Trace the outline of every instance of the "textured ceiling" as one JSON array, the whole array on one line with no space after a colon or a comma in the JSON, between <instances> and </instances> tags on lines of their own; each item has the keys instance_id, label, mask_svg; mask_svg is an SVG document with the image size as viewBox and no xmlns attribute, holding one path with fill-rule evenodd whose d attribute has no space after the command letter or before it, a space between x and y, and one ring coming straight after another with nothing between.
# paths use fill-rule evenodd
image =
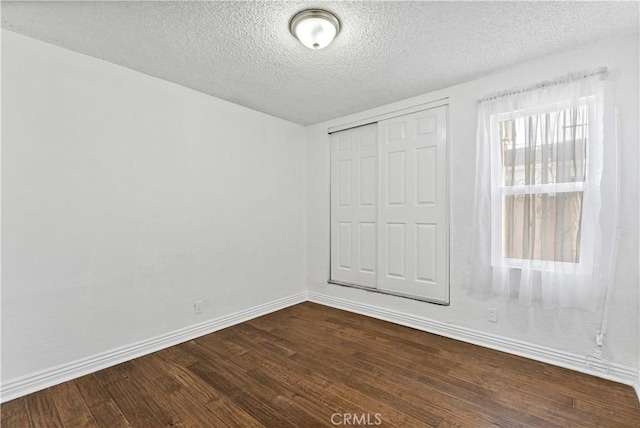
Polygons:
<instances>
[{"instance_id":1,"label":"textured ceiling","mask_svg":"<svg viewBox=\"0 0 640 428\"><path fill-rule=\"evenodd\" d=\"M301 124L316 123L470 80L494 71L585 44L638 31L638 2L303 2L299 1L181 2L10 2L2 1L2 26L7 29L111 62ZM300 44L288 31L288 21L298 10L319 7L335 12L344 27L332 45L321 51L311 51Z\"/></svg>"}]
</instances>

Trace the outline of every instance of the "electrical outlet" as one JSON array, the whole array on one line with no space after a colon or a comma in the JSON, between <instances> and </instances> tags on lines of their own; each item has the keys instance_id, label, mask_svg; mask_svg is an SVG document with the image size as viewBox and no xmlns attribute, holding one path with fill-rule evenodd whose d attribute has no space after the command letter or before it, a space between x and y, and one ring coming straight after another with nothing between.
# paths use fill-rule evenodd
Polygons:
<instances>
[{"instance_id":1,"label":"electrical outlet","mask_svg":"<svg viewBox=\"0 0 640 428\"><path fill-rule=\"evenodd\" d=\"M200 300L201 301L194 302L193 306L195 315L196 314L201 314L202 312L202 301Z\"/></svg>"},{"instance_id":2,"label":"electrical outlet","mask_svg":"<svg viewBox=\"0 0 640 428\"><path fill-rule=\"evenodd\" d=\"M487 313L488 317L488 321L492 322L497 323L498 319L498 310L495 308L488 308L488 312Z\"/></svg>"}]
</instances>

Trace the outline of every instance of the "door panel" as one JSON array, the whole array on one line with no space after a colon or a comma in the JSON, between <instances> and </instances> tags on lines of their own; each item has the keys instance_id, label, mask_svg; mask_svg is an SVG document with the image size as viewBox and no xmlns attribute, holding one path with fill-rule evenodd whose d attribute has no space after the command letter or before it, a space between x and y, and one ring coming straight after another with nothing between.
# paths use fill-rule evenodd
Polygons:
<instances>
[{"instance_id":1,"label":"door panel","mask_svg":"<svg viewBox=\"0 0 640 428\"><path fill-rule=\"evenodd\" d=\"M416 150L416 205L435 205L437 201L438 175L437 154L437 147L424 147Z\"/></svg>"},{"instance_id":2,"label":"door panel","mask_svg":"<svg viewBox=\"0 0 640 428\"><path fill-rule=\"evenodd\" d=\"M386 153L386 175L387 179L385 184L387 192L387 204L391 206L399 206L401 207L405 205L405 180L406 176L405 159L406 155L405 150Z\"/></svg>"},{"instance_id":3,"label":"door panel","mask_svg":"<svg viewBox=\"0 0 640 428\"><path fill-rule=\"evenodd\" d=\"M360 222L360 247L359 251L360 255L360 270L363 272L375 273L376 269L377 254L376 253L376 238L377 234L376 225L374 222Z\"/></svg>"},{"instance_id":4,"label":"door panel","mask_svg":"<svg viewBox=\"0 0 640 428\"><path fill-rule=\"evenodd\" d=\"M379 259L378 288L383 291L409 296L441 303L448 303L449 297L447 166L446 105L444 106L382 121L378 123L380 139L378 149L381 168L379 172L380 194L378 235L379 245Z\"/></svg>"},{"instance_id":5,"label":"door panel","mask_svg":"<svg viewBox=\"0 0 640 428\"><path fill-rule=\"evenodd\" d=\"M437 224L416 224L416 280L434 283L437 275Z\"/></svg>"},{"instance_id":6,"label":"door panel","mask_svg":"<svg viewBox=\"0 0 640 428\"><path fill-rule=\"evenodd\" d=\"M375 201L376 177L375 173L376 169L376 158L372 156L360 158L360 175L359 179L360 189L360 205L363 207L375 207Z\"/></svg>"},{"instance_id":7,"label":"door panel","mask_svg":"<svg viewBox=\"0 0 640 428\"><path fill-rule=\"evenodd\" d=\"M352 270L352 222L338 222L338 226L337 230L338 234L337 238L338 240L337 252L338 266L339 269Z\"/></svg>"},{"instance_id":8,"label":"door panel","mask_svg":"<svg viewBox=\"0 0 640 428\"><path fill-rule=\"evenodd\" d=\"M336 133L331 136L331 249L331 280L372 288L376 288L377 256L377 184L377 125L373 124Z\"/></svg>"},{"instance_id":9,"label":"door panel","mask_svg":"<svg viewBox=\"0 0 640 428\"><path fill-rule=\"evenodd\" d=\"M386 230L387 243L386 260L387 262L385 271L387 276L404 279L405 277L405 251L406 223L386 223Z\"/></svg>"}]
</instances>

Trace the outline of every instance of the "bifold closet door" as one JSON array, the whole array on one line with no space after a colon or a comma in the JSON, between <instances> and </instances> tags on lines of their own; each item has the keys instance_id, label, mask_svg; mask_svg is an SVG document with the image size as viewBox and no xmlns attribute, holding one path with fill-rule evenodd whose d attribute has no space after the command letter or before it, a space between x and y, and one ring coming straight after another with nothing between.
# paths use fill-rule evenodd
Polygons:
<instances>
[{"instance_id":1,"label":"bifold closet door","mask_svg":"<svg viewBox=\"0 0 640 428\"><path fill-rule=\"evenodd\" d=\"M371 288L376 288L377 254L377 226L376 222L377 212L377 125L373 124L331 134L331 280Z\"/></svg>"},{"instance_id":2,"label":"bifold closet door","mask_svg":"<svg viewBox=\"0 0 640 428\"><path fill-rule=\"evenodd\" d=\"M379 269L377 283L380 290L445 304L449 302L448 238L447 159L446 127L447 107L443 106L379 122L379 204L378 251Z\"/></svg>"}]
</instances>

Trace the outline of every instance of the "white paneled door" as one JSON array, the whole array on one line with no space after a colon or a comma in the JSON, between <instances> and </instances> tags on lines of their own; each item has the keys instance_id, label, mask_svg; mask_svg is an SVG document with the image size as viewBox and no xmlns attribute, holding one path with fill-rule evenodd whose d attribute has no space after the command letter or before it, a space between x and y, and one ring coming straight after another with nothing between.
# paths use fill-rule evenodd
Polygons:
<instances>
[{"instance_id":1,"label":"white paneled door","mask_svg":"<svg viewBox=\"0 0 640 428\"><path fill-rule=\"evenodd\" d=\"M447 107L443 106L382 121L378 123L335 133L331 137L332 164L331 191L331 280L444 304L449 303L448 232L447 147L446 125Z\"/></svg>"},{"instance_id":2,"label":"white paneled door","mask_svg":"<svg viewBox=\"0 0 640 428\"><path fill-rule=\"evenodd\" d=\"M398 117L379 122L379 186L380 190L378 240L378 257L379 265L377 285L380 290L441 303L449 303L447 165L446 106L436 108Z\"/></svg>"},{"instance_id":3,"label":"white paneled door","mask_svg":"<svg viewBox=\"0 0 640 428\"><path fill-rule=\"evenodd\" d=\"M331 239L332 243L331 260L331 280L365 287L376 288L376 244L377 223L377 126L373 124L336 133L331 136L332 163L331 190L332 199L331 208Z\"/></svg>"}]
</instances>

